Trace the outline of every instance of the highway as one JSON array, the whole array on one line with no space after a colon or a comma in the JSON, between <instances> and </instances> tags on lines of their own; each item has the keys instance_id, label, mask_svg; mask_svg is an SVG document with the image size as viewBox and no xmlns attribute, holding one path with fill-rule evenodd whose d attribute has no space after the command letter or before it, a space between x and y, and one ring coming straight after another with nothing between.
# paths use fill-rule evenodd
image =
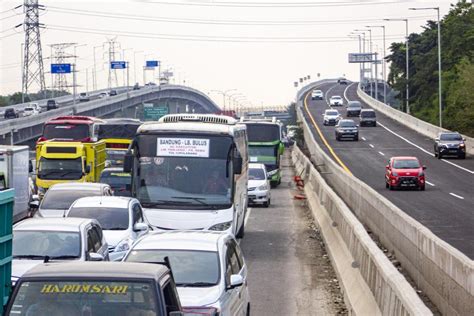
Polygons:
<instances>
[{"instance_id":1,"label":"highway","mask_svg":"<svg viewBox=\"0 0 474 316\"><path fill-rule=\"evenodd\" d=\"M359 141L335 141L334 126L323 126L323 112L329 108L328 101L331 96L336 95L342 96L346 106L348 100L352 101L357 100L361 102L363 108L371 108L357 96L357 83L342 85L332 82L318 86L325 94L325 100L311 100L311 91L304 96L304 112L307 120L313 131L315 138L323 149L338 163L349 172L369 185L392 202L409 215L425 226L442 239L465 254L470 258L474 260L474 157L469 156L464 160L452 158L439 160L433 156L433 140L427 138L377 112L378 127L359 127ZM427 186L425 191L390 191L385 188L384 175L388 159L393 156L417 156L427 168L426 173ZM345 106L335 108L345 117ZM353 118L357 123L359 118Z\"/></svg>"}]
</instances>

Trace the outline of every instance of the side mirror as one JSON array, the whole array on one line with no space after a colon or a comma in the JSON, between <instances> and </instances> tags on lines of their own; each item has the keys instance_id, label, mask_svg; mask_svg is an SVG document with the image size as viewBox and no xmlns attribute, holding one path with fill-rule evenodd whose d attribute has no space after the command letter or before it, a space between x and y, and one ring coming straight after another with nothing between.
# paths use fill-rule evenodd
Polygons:
<instances>
[{"instance_id":1,"label":"side mirror","mask_svg":"<svg viewBox=\"0 0 474 316\"><path fill-rule=\"evenodd\" d=\"M32 194L32 200L35 201L39 201L40 200L39 195L34 194L33 196Z\"/></svg>"},{"instance_id":2,"label":"side mirror","mask_svg":"<svg viewBox=\"0 0 474 316\"><path fill-rule=\"evenodd\" d=\"M440 139L439 138L435 138L435 141L439 141Z\"/></svg>"},{"instance_id":3,"label":"side mirror","mask_svg":"<svg viewBox=\"0 0 474 316\"><path fill-rule=\"evenodd\" d=\"M385 167L387 170L391 168L389 167L391 166L387 165Z\"/></svg>"},{"instance_id":4,"label":"side mirror","mask_svg":"<svg viewBox=\"0 0 474 316\"><path fill-rule=\"evenodd\" d=\"M100 255L102 254L92 252L91 254L90 252L88 256L89 260L90 261L103 261L105 260L104 256Z\"/></svg>"},{"instance_id":5,"label":"side mirror","mask_svg":"<svg viewBox=\"0 0 474 316\"><path fill-rule=\"evenodd\" d=\"M34 200L29 203L29 207L32 209L38 209L39 207L40 202L38 200Z\"/></svg>"},{"instance_id":6,"label":"side mirror","mask_svg":"<svg viewBox=\"0 0 474 316\"><path fill-rule=\"evenodd\" d=\"M133 231L138 232L142 231L146 231L150 229L149 228L147 224L145 223L135 223L133 227Z\"/></svg>"},{"instance_id":7,"label":"side mirror","mask_svg":"<svg viewBox=\"0 0 474 316\"><path fill-rule=\"evenodd\" d=\"M123 171L129 173L132 171L133 161L133 155L129 152L128 152L125 154L123 166Z\"/></svg>"},{"instance_id":8,"label":"side mirror","mask_svg":"<svg viewBox=\"0 0 474 316\"><path fill-rule=\"evenodd\" d=\"M234 174L241 174L242 172L242 167L243 161L242 157L234 157L233 160L233 164Z\"/></svg>"},{"instance_id":9,"label":"side mirror","mask_svg":"<svg viewBox=\"0 0 474 316\"><path fill-rule=\"evenodd\" d=\"M90 165L86 165L85 168L85 173L87 174L91 172L91 166Z\"/></svg>"},{"instance_id":10,"label":"side mirror","mask_svg":"<svg viewBox=\"0 0 474 316\"><path fill-rule=\"evenodd\" d=\"M30 159L29 164L29 173L32 173L33 171L33 165Z\"/></svg>"},{"instance_id":11,"label":"side mirror","mask_svg":"<svg viewBox=\"0 0 474 316\"><path fill-rule=\"evenodd\" d=\"M465 140L466 142L466 138L462 138L464 142Z\"/></svg>"},{"instance_id":12,"label":"side mirror","mask_svg":"<svg viewBox=\"0 0 474 316\"><path fill-rule=\"evenodd\" d=\"M238 274L233 274L235 275L231 275L230 280L230 284L227 289L233 289L237 287L242 286L244 282L244 280L242 276Z\"/></svg>"},{"instance_id":13,"label":"side mirror","mask_svg":"<svg viewBox=\"0 0 474 316\"><path fill-rule=\"evenodd\" d=\"M427 167L425 166L421 167L424 169L422 170L426 170Z\"/></svg>"}]
</instances>

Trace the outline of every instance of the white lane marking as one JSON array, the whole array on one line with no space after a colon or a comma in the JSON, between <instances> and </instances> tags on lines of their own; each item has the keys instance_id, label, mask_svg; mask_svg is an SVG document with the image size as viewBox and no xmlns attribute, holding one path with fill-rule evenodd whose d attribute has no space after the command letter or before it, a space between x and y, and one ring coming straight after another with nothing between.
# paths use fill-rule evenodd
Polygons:
<instances>
[{"instance_id":1,"label":"white lane marking","mask_svg":"<svg viewBox=\"0 0 474 316\"><path fill-rule=\"evenodd\" d=\"M425 149L418 145L414 143L402 136L396 133L390 129L379 122L378 121L378 125L379 125L394 135L398 137L408 143L424 152L429 155L433 157L434 157L434 154ZM451 162L444 159L440 159L444 162L454 166L469 173L474 174L474 171L473 171Z\"/></svg>"},{"instance_id":2,"label":"white lane marking","mask_svg":"<svg viewBox=\"0 0 474 316\"><path fill-rule=\"evenodd\" d=\"M328 97L329 96L329 92L333 89L339 85L340 84L335 84L326 91L326 95L325 97L327 105L331 108Z\"/></svg>"},{"instance_id":3,"label":"white lane marking","mask_svg":"<svg viewBox=\"0 0 474 316\"><path fill-rule=\"evenodd\" d=\"M429 185L434 187L436 185L432 183L425 180L425 184L426 183Z\"/></svg>"},{"instance_id":4,"label":"white lane marking","mask_svg":"<svg viewBox=\"0 0 474 316\"><path fill-rule=\"evenodd\" d=\"M366 138L365 137L361 137L362 139L362 140L366 141Z\"/></svg>"},{"instance_id":5,"label":"white lane marking","mask_svg":"<svg viewBox=\"0 0 474 316\"><path fill-rule=\"evenodd\" d=\"M374 148L374 145L370 144L368 145L372 148Z\"/></svg>"},{"instance_id":6,"label":"white lane marking","mask_svg":"<svg viewBox=\"0 0 474 316\"><path fill-rule=\"evenodd\" d=\"M458 195L453 193L448 193L451 195L459 199L465 200L464 199L464 197Z\"/></svg>"},{"instance_id":7,"label":"white lane marking","mask_svg":"<svg viewBox=\"0 0 474 316\"><path fill-rule=\"evenodd\" d=\"M347 102L349 102L349 99L347 97L347 91L349 88L350 87L356 83L354 82L352 83L346 87L346 89L344 91L343 95Z\"/></svg>"},{"instance_id":8,"label":"white lane marking","mask_svg":"<svg viewBox=\"0 0 474 316\"><path fill-rule=\"evenodd\" d=\"M378 153L383 156L385 156L385 154L384 153L379 151Z\"/></svg>"}]
</instances>

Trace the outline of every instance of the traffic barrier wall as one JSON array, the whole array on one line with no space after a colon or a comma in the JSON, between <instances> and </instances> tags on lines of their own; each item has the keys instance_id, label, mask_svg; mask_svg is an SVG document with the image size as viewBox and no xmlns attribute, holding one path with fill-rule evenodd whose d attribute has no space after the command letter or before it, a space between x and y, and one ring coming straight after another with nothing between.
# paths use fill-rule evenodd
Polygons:
<instances>
[{"instance_id":1,"label":"traffic barrier wall","mask_svg":"<svg viewBox=\"0 0 474 316\"><path fill-rule=\"evenodd\" d=\"M0 191L0 268L0 297L2 300L2 306L5 306L9 298L11 287L11 272L12 250L12 221L13 215L14 193L14 189L9 189L4 191ZM2 313L2 309L0 309L0 316Z\"/></svg>"},{"instance_id":2,"label":"traffic barrier wall","mask_svg":"<svg viewBox=\"0 0 474 316\"><path fill-rule=\"evenodd\" d=\"M333 226L342 238L352 258L352 273L359 272L371 293L365 293L361 296L372 295L378 307L377 314L388 315L432 315L431 311L425 306L414 290L406 280L397 270L370 237L363 226L342 200L326 182L307 157L295 145L292 156L297 173L302 175L305 181L305 192L312 210L318 208L312 203L320 203L324 208L329 216ZM351 284L342 278L343 287L347 291ZM349 300L349 305L358 304ZM357 315L360 311L352 310ZM328 245L330 254L332 247ZM323 235L326 230L322 229Z\"/></svg>"},{"instance_id":3,"label":"traffic barrier wall","mask_svg":"<svg viewBox=\"0 0 474 316\"><path fill-rule=\"evenodd\" d=\"M303 124L305 141L310 152L311 159L326 174L326 180L336 192L345 202L361 222L377 236L385 247L394 253L397 259L409 274L416 284L430 299L444 315L474 315L474 262L466 256L436 236L432 232L405 213L392 203L363 182L347 173L338 165L323 151L315 140L303 112L301 99L311 87L298 93L299 103L297 110L299 119Z\"/></svg>"},{"instance_id":4,"label":"traffic barrier wall","mask_svg":"<svg viewBox=\"0 0 474 316\"><path fill-rule=\"evenodd\" d=\"M357 92L358 96L365 102L378 111L398 122L417 132L434 140L440 132L449 132L449 130L439 127L424 121L401 111L400 111L373 98L367 94L361 89L359 84ZM463 135L464 138L466 138L466 152L469 154L474 155L474 138Z\"/></svg>"}]
</instances>

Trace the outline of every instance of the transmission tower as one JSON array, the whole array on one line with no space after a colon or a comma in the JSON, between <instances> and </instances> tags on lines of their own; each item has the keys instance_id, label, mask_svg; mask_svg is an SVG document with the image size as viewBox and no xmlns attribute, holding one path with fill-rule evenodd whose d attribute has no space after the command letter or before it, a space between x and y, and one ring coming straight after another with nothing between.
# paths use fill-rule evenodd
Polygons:
<instances>
[{"instance_id":1,"label":"transmission tower","mask_svg":"<svg viewBox=\"0 0 474 316\"><path fill-rule=\"evenodd\" d=\"M108 40L105 44L108 45L108 70L109 68L108 77L108 87L109 89L113 87L118 85L117 73L115 69L111 69L111 62L115 60L115 56L117 52L120 48L120 43L116 42L116 37L113 38Z\"/></svg>"},{"instance_id":2,"label":"transmission tower","mask_svg":"<svg viewBox=\"0 0 474 316\"><path fill-rule=\"evenodd\" d=\"M78 44L76 43L59 43L57 44L53 44L49 45L51 48L51 63L58 64L62 64L66 63L66 59L77 57L66 53L66 49ZM70 87L67 82L67 74L63 73L58 73L56 74L52 74L52 89L59 91L66 91ZM53 79L54 76L54 81Z\"/></svg>"},{"instance_id":3,"label":"transmission tower","mask_svg":"<svg viewBox=\"0 0 474 316\"><path fill-rule=\"evenodd\" d=\"M22 89L23 95L28 94L33 86L36 84L40 91L45 91L45 82L41 44L40 35L40 29L43 25L39 23L39 11L44 10L44 6L38 4L38 0L24 0L23 8L25 15L25 19L23 24L25 32L24 52L23 59Z\"/></svg>"}]
</instances>

